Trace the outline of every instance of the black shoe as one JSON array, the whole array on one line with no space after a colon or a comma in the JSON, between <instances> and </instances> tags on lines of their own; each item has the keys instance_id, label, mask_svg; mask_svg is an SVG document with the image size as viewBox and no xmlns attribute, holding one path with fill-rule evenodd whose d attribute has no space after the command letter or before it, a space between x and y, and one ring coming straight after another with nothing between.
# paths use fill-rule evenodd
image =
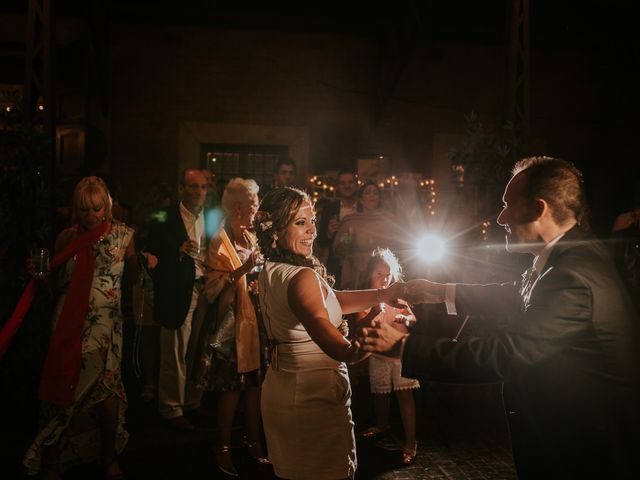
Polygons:
<instances>
[{"instance_id":1,"label":"black shoe","mask_svg":"<svg viewBox=\"0 0 640 480\"><path fill-rule=\"evenodd\" d=\"M231 455L231 451L230 446L224 445L218 448L214 448L214 453L217 465L220 470L227 475L234 477L238 477L238 473L233 463Z\"/></svg>"}]
</instances>

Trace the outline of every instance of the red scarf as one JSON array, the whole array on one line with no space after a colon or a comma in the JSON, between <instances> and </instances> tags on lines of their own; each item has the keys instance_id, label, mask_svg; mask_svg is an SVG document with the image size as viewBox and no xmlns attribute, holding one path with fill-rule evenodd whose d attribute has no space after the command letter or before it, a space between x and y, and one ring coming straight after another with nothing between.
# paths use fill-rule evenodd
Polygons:
<instances>
[{"instance_id":1,"label":"red scarf","mask_svg":"<svg viewBox=\"0 0 640 480\"><path fill-rule=\"evenodd\" d=\"M76 254L76 264L72 274L71 281L57 325L50 342L49 349L42 374L39 392L39 399L64 407L72 404L80 372L81 358L82 330L89 306L89 297L93 279L95 260L92 247L111 227L110 222L103 222L99 227L81 233L50 262L51 272ZM32 278L25 289L11 317L0 332L0 359L1 359L22 322L25 315L29 309L38 286L38 282Z\"/></svg>"}]
</instances>

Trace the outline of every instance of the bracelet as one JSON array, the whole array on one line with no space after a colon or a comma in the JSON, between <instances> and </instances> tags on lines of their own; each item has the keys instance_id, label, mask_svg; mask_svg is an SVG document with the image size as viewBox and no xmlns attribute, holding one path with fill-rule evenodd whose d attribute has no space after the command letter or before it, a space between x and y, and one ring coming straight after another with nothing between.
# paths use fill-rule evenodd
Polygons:
<instances>
[{"instance_id":1,"label":"bracelet","mask_svg":"<svg viewBox=\"0 0 640 480\"><path fill-rule=\"evenodd\" d=\"M233 272L230 272L227 278L227 282L229 285L233 285L235 282L235 280L233 276Z\"/></svg>"}]
</instances>

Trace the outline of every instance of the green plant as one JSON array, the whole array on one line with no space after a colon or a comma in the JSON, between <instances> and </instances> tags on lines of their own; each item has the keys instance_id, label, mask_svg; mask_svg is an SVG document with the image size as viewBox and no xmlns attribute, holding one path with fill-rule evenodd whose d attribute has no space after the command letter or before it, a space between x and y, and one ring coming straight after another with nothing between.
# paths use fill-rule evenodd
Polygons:
<instances>
[{"instance_id":1,"label":"green plant","mask_svg":"<svg viewBox=\"0 0 640 480\"><path fill-rule=\"evenodd\" d=\"M519 131L512 123L508 122L501 126L499 133L486 129L476 113L472 112L464 116L466 127L467 137L463 145L450 151L449 155L452 172L452 181L469 200L474 202L477 220L481 220L495 210L506 181L509 177L511 167L523 156L523 146L520 140Z\"/></svg>"}]
</instances>

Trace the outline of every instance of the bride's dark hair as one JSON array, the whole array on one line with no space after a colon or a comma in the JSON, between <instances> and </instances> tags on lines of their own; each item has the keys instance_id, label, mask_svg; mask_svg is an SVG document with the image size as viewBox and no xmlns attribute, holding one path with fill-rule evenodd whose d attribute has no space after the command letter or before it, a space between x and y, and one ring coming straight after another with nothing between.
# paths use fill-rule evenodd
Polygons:
<instances>
[{"instance_id":1,"label":"bride's dark hair","mask_svg":"<svg viewBox=\"0 0 640 480\"><path fill-rule=\"evenodd\" d=\"M259 211L255 214L254 225L260 252L266 260L308 267L314 270L324 279L333 285L333 277L328 275L325 268L315 256L306 257L283 248L274 240L278 237L282 238L286 229L294 220L296 215L302 204L306 201L312 204L310 198L304 191L290 187L285 187L269 191L261 201Z\"/></svg>"}]
</instances>

